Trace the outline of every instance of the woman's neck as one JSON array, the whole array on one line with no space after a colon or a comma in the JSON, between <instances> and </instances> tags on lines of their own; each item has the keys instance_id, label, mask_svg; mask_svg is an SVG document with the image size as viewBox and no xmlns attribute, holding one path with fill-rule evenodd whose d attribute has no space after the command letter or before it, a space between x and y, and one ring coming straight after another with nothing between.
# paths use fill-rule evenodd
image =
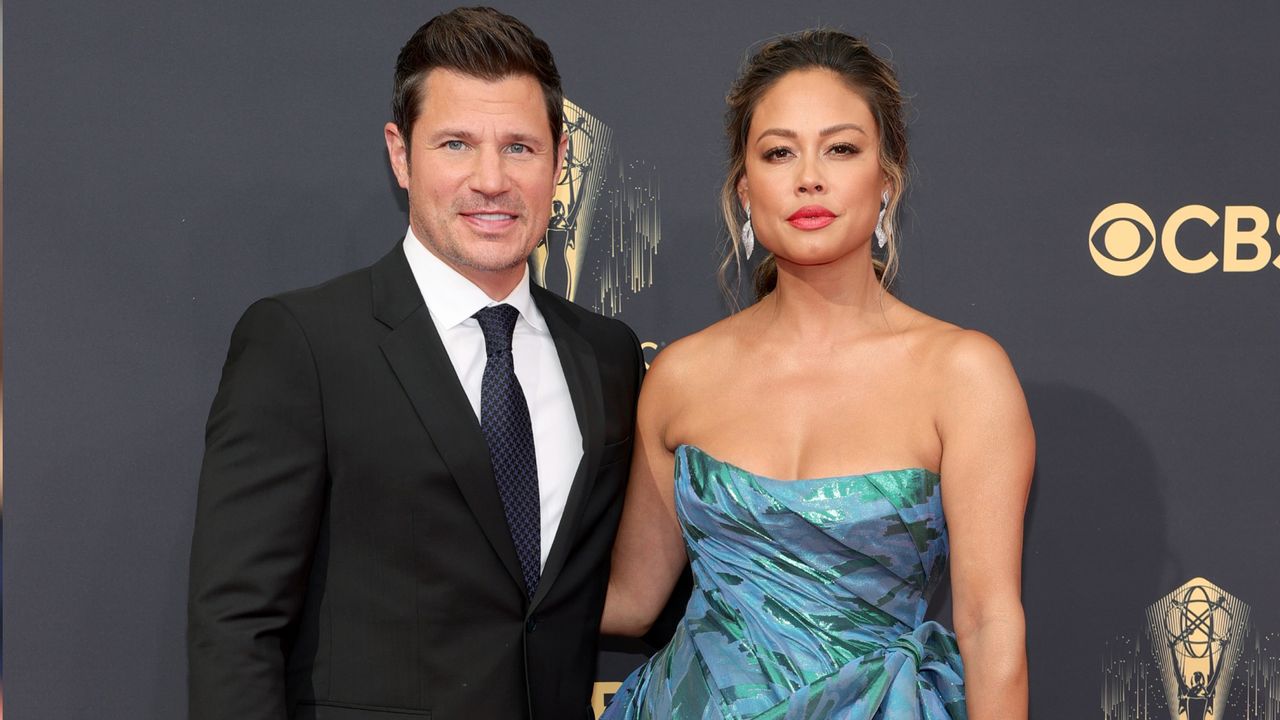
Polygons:
<instances>
[{"instance_id":1,"label":"woman's neck","mask_svg":"<svg viewBox=\"0 0 1280 720\"><path fill-rule=\"evenodd\" d=\"M782 260L778 262L777 284L773 292L759 303L770 332L781 331L800 341L834 340L888 329L887 310L896 302L879 282L868 252L865 256L847 258L843 261L821 265L799 265Z\"/></svg>"}]
</instances>

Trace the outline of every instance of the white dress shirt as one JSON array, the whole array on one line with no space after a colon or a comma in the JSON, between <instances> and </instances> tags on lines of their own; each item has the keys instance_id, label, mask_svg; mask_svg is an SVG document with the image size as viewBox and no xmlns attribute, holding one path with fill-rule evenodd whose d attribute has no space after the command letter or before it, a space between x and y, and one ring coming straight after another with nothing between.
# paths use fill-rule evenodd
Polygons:
<instances>
[{"instance_id":1,"label":"white dress shirt","mask_svg":"<svg viewBox=\"0 0 1280 720\"><path fill-rule=\"evenodd\" d=\"M583 455L582 437L565 377L552 336L531 295L527 265L522 279L507 297L499 301L492 300L482 290L426 249L410 228L403 243L405 255L444 346L476 416L480 419L482 379L487 357L483 332L473 314L485 307L507 303L520 313L514 329L512 344L515 372L528 404L535 446L540 500L541 562L544 567L565 508L569 491Z\"/></svg>"}]
</instances>

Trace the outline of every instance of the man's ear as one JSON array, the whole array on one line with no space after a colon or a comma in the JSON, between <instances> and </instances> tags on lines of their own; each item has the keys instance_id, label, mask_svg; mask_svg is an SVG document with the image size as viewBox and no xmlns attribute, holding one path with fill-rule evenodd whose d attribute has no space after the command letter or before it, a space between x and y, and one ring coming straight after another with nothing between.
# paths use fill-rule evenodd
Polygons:
<instances>
[{"instance_id":1,"label":"man's ear","mask_svg":"<svg viewBox=\"0 0 1280 720\"><path fill-rule=\"evenodd\" d=\"M565 160L566 160L568 144L569 140L567 132L562 132L557 149L557 160L555 166L555 173L554 178L557 182L563 173Z\"/></svg>"},{"instance_id":2,"label":"man's ear","mask_svg":"<svg viewBox=\"0 0 1280 720\"><path fill-rule=\"evenodd\" d=\"M393 171L401 188L407 189L409 184L409 152L406 142L395 122L388 122L384 127L384 135L390 163Z\"/></svg>"}]
</instances>

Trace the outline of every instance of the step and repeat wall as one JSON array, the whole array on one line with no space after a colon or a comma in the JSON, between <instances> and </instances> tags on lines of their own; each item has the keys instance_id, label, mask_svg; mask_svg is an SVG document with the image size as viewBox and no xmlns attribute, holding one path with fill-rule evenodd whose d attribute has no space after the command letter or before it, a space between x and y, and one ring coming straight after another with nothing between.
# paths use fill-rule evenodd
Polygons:
<instances>
[{"instance_id":1,"label":"step and repeat wall","mask_svg":"<svg viewBox=\"0 0 1280 720\"><path fill-rule=\"evenodd\" d=\"M833 1L744 3L502 3L551 44L564 78L573 163L534 270L544 285L633 326L650 355L728 312L714 275L725 244L715 198L725 166L722 99L747 50L764 38L822 24L869 38L895 64L910 101L912 180L903 215L900 297L929 313L992 335L1008 350L1024 385L1038 436L1038 462L1027 518L1024 582L1033 718L1275 718L1280 716L1280 245L1280 53L1280 10L1265 4L908 4ZM5 685L14 718L176 718L185 717L185 580L203 427L233 323L251 300L369 264L404 234L407 206L387 167L382 137L397 49L422 22L450 5L431 2L256 4L130 0L96 6L53 0L5 7L5 356L6 384ZM611 640L602 653L596 703L603 703L645 648ZM945 591L933 611L949 619Z\"/></svg>"}]
</instances>

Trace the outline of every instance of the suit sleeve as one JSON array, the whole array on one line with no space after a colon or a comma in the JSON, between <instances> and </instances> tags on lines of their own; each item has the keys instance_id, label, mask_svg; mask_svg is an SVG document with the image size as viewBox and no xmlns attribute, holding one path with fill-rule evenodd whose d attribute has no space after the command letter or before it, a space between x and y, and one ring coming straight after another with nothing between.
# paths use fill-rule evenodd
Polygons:
<instances>
[{"instance_id":1,"label":"suit sleeve","mask_svg":"<svg viewBox=\"0 0 1280 720\"><path fill-rule=\"evenodd\" d=\"M639 392L643 379L647 371L647 367L642 344L635 332L630 326L624 324L637 356L637 378L635 392L635 396L638 401Z\"/></svg>"},{"instance_id":2,"label":"suit sleeve","mask_svg":"<svg viewBox=\"0 0 1280 720\"><path fill-rule=\"evenodd\" d=\"M237 324L206 429L206 445L200 480L190 564L188 613L189 706L191 720L285 720L285 657L301 608L325 497L326 481L324 431L318 374L303 328L281 302L266 299L251 306Z\"/></svg>"}]
</instances>

